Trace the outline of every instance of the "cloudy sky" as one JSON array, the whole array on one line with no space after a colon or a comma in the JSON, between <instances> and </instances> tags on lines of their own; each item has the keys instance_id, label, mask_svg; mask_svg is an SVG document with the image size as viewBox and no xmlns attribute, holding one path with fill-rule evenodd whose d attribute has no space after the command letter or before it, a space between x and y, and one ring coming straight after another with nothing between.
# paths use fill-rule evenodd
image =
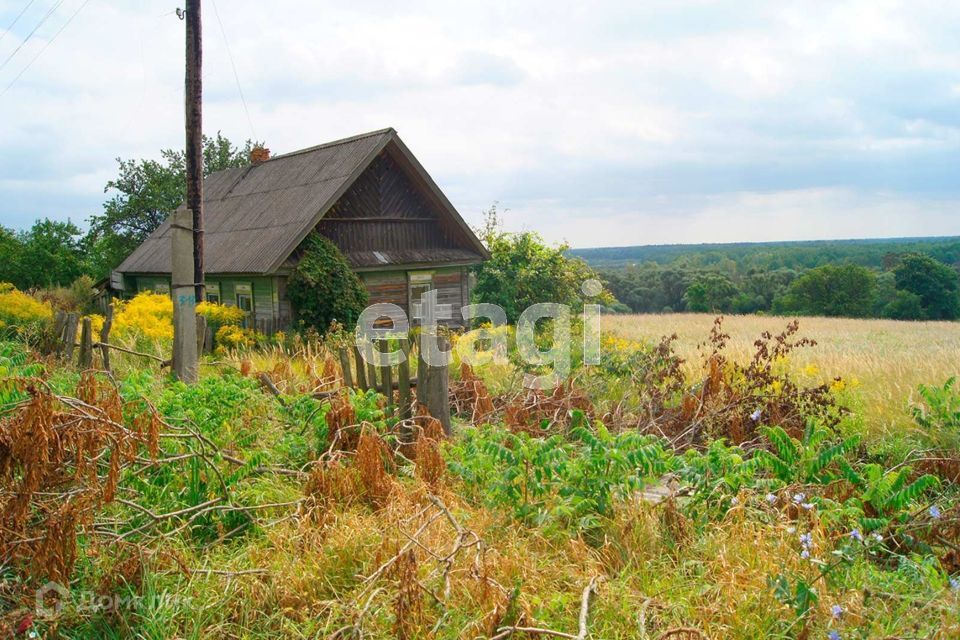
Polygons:
<instances>
[{"instance_id":1,"label":"cloudy sky","mask_svg":"<svg viewBox=\"0 0 960 640\"><path fill-rule=\"evenodd\" d=\"M960 3L909 1L604 1L352 2L204 0L205 129L238 140L262 139L275 154L393 125L469 222L479 222L481 210L498 201L510 229L535 229L552 241L566 240L576 247L640 244L960 234ZM84 223L105 199L102 186L116 173L116 158L157 157L161 148L183 145L183 24L174 14L178 0L0 0L0 30L27 9L0 41L0 223L19 229L44 216ZM230 53L249 109L243 108Z\"/></svg>"}]
</instances>

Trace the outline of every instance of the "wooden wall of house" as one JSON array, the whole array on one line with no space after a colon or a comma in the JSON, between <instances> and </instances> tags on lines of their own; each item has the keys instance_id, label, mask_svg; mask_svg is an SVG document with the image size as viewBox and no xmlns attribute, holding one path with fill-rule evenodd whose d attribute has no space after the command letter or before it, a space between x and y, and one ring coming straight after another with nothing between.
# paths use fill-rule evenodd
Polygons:
<instances>
[{"instance_id":1,"label":"wooden wall of house","mask_svg":"<svg viewBox=\"0 0 960 640\"><path fill-rule=\"evenodd\" d=\"M219 288L220 302L230 306L236 306L237 302L238 285L249 286L252 297L253 312L248 322L248 326L269 333L289 326L289 302L283 299L286 309L286 317L281 302L280 292L276 286L278 278L211 274L206 277L209 291L214 291L213 285ZM142 276L128 276L127 295L132 296L143 291L149 291L169 293L170 277L162 276L140 275ZM282 323L285 317L286 324Z\"/></svg>"},{"instance_id":2,"label":"wooden wall of house","mask_svg":"<svg viewBox=\"0 0 960 640\"><path fill-rule=\"evenodd\" d=\"M410 299L410 286L411 274L431 275L431 287L437 290L437 304L449 304L452 308L452 319L444 323L456 326L462 326L461 306L469 304L468 272L466 268L458 267L443 268L409 271L387 271L365 272L360 274L370 296L370 303L392 303L403 309L411 323L415 322L411 315L412 304L420 301Z\"/></svg>"}]
</instances>

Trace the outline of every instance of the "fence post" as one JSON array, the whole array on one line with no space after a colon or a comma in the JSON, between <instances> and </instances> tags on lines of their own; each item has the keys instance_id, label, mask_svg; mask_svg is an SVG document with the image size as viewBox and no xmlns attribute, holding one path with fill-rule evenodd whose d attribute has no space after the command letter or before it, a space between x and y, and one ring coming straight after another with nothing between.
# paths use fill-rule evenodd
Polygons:
<instances>
[{"instance_id":1,"label":"fence post","mask_svg":"<svg viewBox=\"0 0 960 640\"><path fill-rule=\"evenodd\" d=\"M112 303L107 305L104 323L100 333L101 353L102 367L105 371L110 372L111 368L109 348L109 337L112 327L114 308Z\"/></svg>"},{"instance_id":2,"label":"fence post","mask_svg":"<svg viewBox=\"0 0 960 640\"><path fill-rule=\"evenodd\" d=\"M449 366L445 364L438 366L430 366L423 358L423 349L420 347L418 358L418 373L417 394L418 402L425 405L431 415L440 421L447 436L451 435L451 417L449 401ZM449 347L449 340L447 336L437 334L436 337L438 349L442 352L447 351ZM421 343L424 338L421 333Z\"/></svg>"},{"instance_id":3,"label":"fence post","mask_svg":"<svg viewBox=\"0 0 960 640\"><path fill-rule=\"evenodd\" d=\"M387 400L387 407L393 404L393 393L392 370L392 366L388 363L380 367L379 366L380 371L381 391ZM387 340L382 340L378 342L381 349L389 349L388 342Z\"/></svg>"},{"instance_id":4,"label":"fence post","mask_svg":"<svg viewBox=\"0 0 960 640\"><path fill-rule=\"evenodd\" d=\"M357 381L358 387L362 390L368 390L368 385L365 370L364 361L358 347L354 346L353 349L356 366Z\"/></svg>"},{"instance_id":5,"label":"fence post","mask_svg":"<svg viewBox=\"0 0 960 640\"><path fill-rule=\"evenodd\" d=\"M78 326L78 316L74 313L69 313L66 320L63 339L64 345L64 354L65 358L68 363L72 361L73 354L76 343L76 334Z\"/></svg>"},{"instance_id":6,"label":"fence post","mask_svg":"<svg viewBox=\"0 0 960 640\"><path fill-rule=\"evenodd\" d=\"M91 317L87 316L82 319L82 324L80 346L78 361L79 368L84 370L92 368L92 322Z\"/></svg>"},{"instance_id":7,"label":"fence post","mask_svg":"<svg viewBox=\"0 0 960 640\"><path fill-rule=\"evenodd\" d=\"M349 353L346 347L341 346L338 350L338 354L343 376L343 386L348 388L353 387L353 378L350 363Z\"/></svg>"},{"instance_id":8,"label":"fence post","mask_svg":"<svg viewBox=\"0 0 960 640\"><path fill-rule=\"evenodd\" d=\"M50 349L52 353L57 354L61 353L63 348L63 335L66 322L66 313L62 310L57 310L54 318L52 338L50 345Z\"/></svg>"},{"instance_id":9,"label":"fence post","mask_svg":"<svg viewBox=\"0 0 960 640\"><path fill-rule=\"evenodd\" d=\"M405 338L400 341L401 348L406 357L403 360L398 366L398 401L399 415L400 419L408 419L411 415L410 369L409 359L411 354L410 342Z\"/></svg>"},{"instance_id":10,"label":"fence post","mask_svg":"<svg viewBox=\"0 0 960 640\"><path fill-rule=\"evenodd\" d=\"M374 364L370 363L366 363L367 376L368 388L376 390L378 386L377 369ZM361 363L365 361L358 360L358 366L363 366Z\"/></svg>"},{"instance_id":11,"label":"fence post","mask_svg":"<svg viewBox=\"0 0 960 640\"><path fill-rule=\"evenodd\" d=\"M198 314L196 316L196 329L197 349L197 353L201 354L205 352L205 347L207 331L207 320L205 316Z\"/></svg>"}]
</instances>

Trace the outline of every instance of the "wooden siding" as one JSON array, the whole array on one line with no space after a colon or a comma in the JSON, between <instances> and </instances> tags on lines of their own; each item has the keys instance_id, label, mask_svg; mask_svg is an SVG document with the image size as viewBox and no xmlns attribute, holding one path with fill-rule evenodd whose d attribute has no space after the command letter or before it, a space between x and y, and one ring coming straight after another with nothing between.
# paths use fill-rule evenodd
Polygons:
<instances>
[{"instance_id":1,"label":"wooden siding","mask_svg":"<svg viewBox=\"0 0 960 640\"><path fill-rule=\"evenodd\" d=\"M446 268L433 270L374 272L361 273L361 277L369 293L371 303L392 303L402 308L412 324L415 323L411 313L412 305L420 300L410 300L410 274L431 274L431 287L438 292L437 298L438 304L449 304L452 308L452 319L444 323L455 326L462 326L461 306L469 303L469 298L464 287L465 278L465 268Z\"/></svg>"},{"instance_id":2,"label":"wooden siding","mask_svg":"<svg viewBox=\"0 0 960 640\"><path fill-rule=\"evenodd\" d=\"M403 252L423 255L424 261L430 262L430 250L473 250L469 241L441 207L410 179L390 153L385 151L381 153L332 207L316 229L333 241L348 257L359 252L377 251L387 255Z\"/></svg>"},{"instance_id":3,"label":"wooden siding","mask_svg":"<svg viewBox=\"0 0 960 640\"><path fill-rule=\"evenodd\" d=\"M430 275L431 287L438 291L438 303L451 305L453 318L446 323L455 326L462 326L461 306L469 304L470 295L469 276L468 268L449 267L429 270L363 272L360 276L370 295L370 303L392 303L402 308L412 323L410 300L410 274ZM286 293L286 280L285 276L255 277L210 274L206 279L208 283L219 285L221 303L236 307L237 284L250 284L252 293L253 315L249 324L260 331L269 333L290 328L293 323L293 310ZM130 296L141 290L154 290L159 285L169 285L169 279L162 276L128 276Z\"/></svg>"},{"instance_id":4,"label":"wooden siding","mask_svg":"<svg viewBox=\"0 0 960 640\"><path fill-rule=\"evenodd\" d=\"M207 283L215 283L219 285L221 303L230 306L236 306L237 284L250 284L253 310L248 326L269 333L289 325L289 304L286 300L286 324L283 323L282 306L274 281L279 278L240 276L211 274L206 277ZM169 277L161 276L139 275L141 276L128 276L129 283L128 294L132 296L141 291L156 290L157 285L170 285Z\"/></svg>"}]
</instances>

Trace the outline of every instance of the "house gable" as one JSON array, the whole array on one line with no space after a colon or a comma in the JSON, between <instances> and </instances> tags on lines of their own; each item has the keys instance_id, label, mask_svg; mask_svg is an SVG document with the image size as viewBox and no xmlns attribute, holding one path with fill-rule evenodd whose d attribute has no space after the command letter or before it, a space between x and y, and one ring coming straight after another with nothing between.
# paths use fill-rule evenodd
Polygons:
<instances>
[{"instance_id":1,"label":"house gable","mask_svg":"<svg viewBox=\"0 0 960 640\"><path fill-rule=\"evenodd\" d=\"M388 147L379 154L327 212L317 226L319 232L333 241L345 255L355 269L371 269L427 263L464 264L479 262L484 256L477 249L472 238L450 214L447 208L419 178L395 147Z\"/></svg>"}]
</instances>

